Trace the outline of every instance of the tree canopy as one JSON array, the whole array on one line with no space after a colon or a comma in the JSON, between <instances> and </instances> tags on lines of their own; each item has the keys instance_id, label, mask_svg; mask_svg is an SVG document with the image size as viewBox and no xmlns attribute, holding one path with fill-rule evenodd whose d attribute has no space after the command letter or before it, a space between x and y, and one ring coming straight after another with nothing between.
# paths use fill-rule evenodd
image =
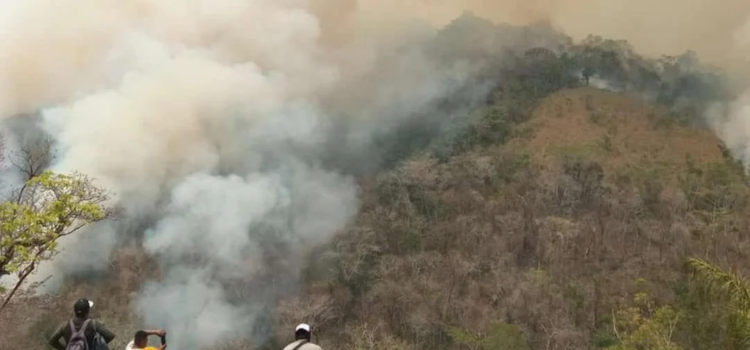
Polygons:
<instances>
[{"instance_id":1,"label":"tree canopy","mask_svg":"<svg viewBox=\"0 0 750 350\"><path fill-rule=\"evenodd\" d=\"M107 203L110 197L108 192L94 185L93 179L81 173L60 174L42 170L49 162L48 142L22 148L17 158L10 160L27 179L20 188L13 189L3 202L0 202L0 278L14 274L17 278L10 290L0 289L3 300L0 311L16 293L26 279L41 262L51 259L58 253L58 239L73 234L89 224L114 217L114 209Z\"/></svg>"}]
</instances>

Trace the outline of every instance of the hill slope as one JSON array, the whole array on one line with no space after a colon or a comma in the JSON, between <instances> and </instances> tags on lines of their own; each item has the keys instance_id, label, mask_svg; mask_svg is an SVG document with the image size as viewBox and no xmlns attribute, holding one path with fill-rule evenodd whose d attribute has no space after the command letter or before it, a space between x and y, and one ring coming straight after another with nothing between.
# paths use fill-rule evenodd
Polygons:
<instances>
[{"instance_id":1,"label":"hill slope","mask_svg":"<svg viewBox=\"0 0 750 350\"><path fill-rule=\"evenodd\" d=\"M545 98L534 111L529 121L516 127L518 137L501 146L475 148L442 161L426 156L414 156L396 169L361 179L363 205L355 223L324 253L311 257L305 289L301 296L281 300L275 309L276 339L283 342L288 324L307 319L318 327L323 348L403 349L455 347L456 330L484 331L495 320L518 326L533 348L582 349L613 341L607 331L610 311L635 290L633 281L643 277L659 300L668 301L676 297L670 287L681 280L681 267L688 256L720 257L742 267L748 238L739 229L750 224L744 214L747 194L735 165L724 157L712 132L657 123L667 112L622 95L590 88L560 91ZM130 293L137 290L147 276L156 277L149 262L130 264L138 252L122 250L113 259L112 278L92 284L76 280L56 298L30 298L28 304L15 303L8 314L30 316L3 320L3 343L38 348L55 325L66 318L70 302L83 292L97 299L101 316L120 334L114 346L123 346L140 322L131 314Z\"/></svg>"},{"instance_id":2,"label":"hill slope","mask_svg":"<svg viewBox=\"0 0 750 350\"><path fill-rule=\"evenodd\" d=\"M306 293L313 300L329 301L308 314L320 324L331 347L353 346L370 349L455 348L456 332L490 332L493 320L518 326L534 349L590 349L616 343L609 313L642 287L633 283L641 278L647 280L647 290L663 303L681 297L671 289L686 282L682 270L688 256L718 258L743 267L747 237L739 231L749 223L744 213L747 194L740 167L724 157L716 137L709 131L661 123L669 113L626 96L589 88L560 91L542 100L529 122L516 126L517 137L503 146L474 149L443 161L428 157L412 158L396 169L364 182L364 203L356 225L339 238L330 267L338 274L317 276ZM697 324L686 324L678 331L693 335ZM512 329L501 328L500 338L511 337Z\"/></svg>"},{"instance_id":3,"label":"hill slope","mask_svg":"<svg viewBox=\"0 0 750 350\"><path fill-rule=\"evenodd\" d=\"M717 138L707 131L661 122L669 119L669 112L623 95L590 88L562 90L541 100L529 120L516 126L513 139L503 145L476 147L443 160L427 156L412 156L395 169L361 179L363 204L357 220L329 246L311 256L303 290L298 297L281 298L272 312L276 347L286 339L288 325L304 319L316 325L323 348L393 349L458 348L464 332L501 332L501 338L518 337L535 349L593 349L615 343L609 314L641 287L632 283L641 278L647 281L646 289L663 303L681 298L674 288L686 283L681 269L688 256L719 258L736 266L746 266L748 238L742 231L749 225L746 209L747 192L740 169L722 154ZM122 347L141 322L132 314L131 295L149 279L159 277L155 267L135 250L123 249L114 256L110 276L94 282L74 280L57 297L19 299L4 316L1 344L14 344L14 348L40 348L57 323L67 318L70 302L83 293L98 301L99 314L119 335L113 347ZM696 322L677 329L684 344L691 344ZM497 321L510 326L493 330L489 327ZM226 344L226 349L242 349L242 344Z\"/></svg>"},{"instance_id":4,"label":"hill slope","mask_svg":"<svg viewBox=\"0 0 750 350\"><path fill-rule=\"evenodd\" d=\"M531 137L517 139L512 142L539 157L540 161L561 155L580 156L601 164L608 173L624 170L644 163L669 167L684 165L686 156L690 155L698 164L722 161L718 138L710 130L682 127L666 124L670 117L669 112L663 108L655 107L624 95L591 88L582 88L557 93L548 97L533 113L532 120L527 127L534 131Z\"/></svg>"}]
</instances>

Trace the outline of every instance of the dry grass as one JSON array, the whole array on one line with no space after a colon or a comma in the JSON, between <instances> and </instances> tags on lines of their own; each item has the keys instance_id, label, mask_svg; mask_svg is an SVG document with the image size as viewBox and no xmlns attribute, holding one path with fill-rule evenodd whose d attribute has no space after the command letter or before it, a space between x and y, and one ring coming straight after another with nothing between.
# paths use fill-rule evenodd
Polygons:
<instances>
[{"instance_id":1,"label":"dry grass","mask_svg":"<svg viewBox=\"0 0 750 350\"><path fill-rule=\"evenodd\" d=\"M541 162L547 162L564 156L583 157L597 162L609 173L616 173L629 168L657 165L671 170L684 168L686 155L691 155L698 164L722 161L718 138L711 131L680 126L655 127L655 119L666 118L667 110L648 105L628 96L591 88L560 91L546 98L534 112L530 123L534 133L530 139L519 138L512 142L515 146L528 150Z\"/></svg>"}]
</instances>

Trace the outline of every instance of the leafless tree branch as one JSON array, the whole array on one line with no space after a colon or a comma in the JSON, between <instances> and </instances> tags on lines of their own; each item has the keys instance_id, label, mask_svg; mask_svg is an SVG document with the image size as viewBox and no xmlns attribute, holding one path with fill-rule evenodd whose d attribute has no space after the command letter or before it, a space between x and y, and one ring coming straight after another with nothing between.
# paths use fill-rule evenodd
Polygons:
<instances>
[{"instance_id":1,"label":"leafless tree branch","mask_svg":"<svg viewBox=\"0 0 750 350\"><path fill-rule=\"evenodd\" d=\"M27 142L21 146L19 150L10 155L9 159L12 165L16 167L24 176L26 181L41 174L49 165L54 158L52 151L52 141L48 136L38 140Z\"/></svg>"}]
</instances>

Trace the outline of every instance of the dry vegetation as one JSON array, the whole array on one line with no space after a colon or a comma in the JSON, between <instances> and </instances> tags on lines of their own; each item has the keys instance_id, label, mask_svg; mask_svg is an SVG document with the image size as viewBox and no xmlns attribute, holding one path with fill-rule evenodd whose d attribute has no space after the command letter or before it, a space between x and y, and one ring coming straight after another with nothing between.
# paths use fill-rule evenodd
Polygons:
<instances>
[{"instance_id":1,"label":"dry vegetation","mask_svg":"<svg viewBox=\"0 0 750 350\"><path fill-rule=\"evenodd\" d=\"M538 108L531 139L462 154L442 163L430 158L415 159L364 183L364 204L356 226L337 240L335 261L329 262L337 272L314 282L327 284L329 289L308 289L310 298L330 295L336 315L323 322L325 344L332 348L357 347L369 349L401 348L405 349L456 348L449 333L455 327L479 333L497 321L520 326L534 349L584 349L596 347L595 335L611 327L610 311L637 290L634 281L642 277L660 302L670 301L676 297L672 289L682 278L686 258L694 255L745 267L748 223L745 205L747 191L742 183L742 173L733 162L724 158L715 137L708 133L678 126L668 129L647 128L650 109L609 93L583 89L553 94ZM600 127L589 120L590 113L601 113L610 127ZM593 142L605 134L611 138L614 151ZM579 152L576 146L591 141L590 152ZM562 103L570 103L570 108L551 114ZM557 157L548 157L549 149L557 149ZM625 111L619 114L607 114L607 110ZM591 110L576 107L587 103Z\"/></svg>"},{"instance_id":2,"label":"dry vegetation","mask_svg":"<svg viewBox=\"0 0 750 350\"><path fill-rule=\"evenodd\" d=\"M747 193L735 164L723 157L717 141L710 133L681 127L653 128L648 116L659 112L634 100L606 92L585 88L559 92L547 98L536 110L530 124L534 133L502 146L475 149L442 162L428 156L411 158L396 169L362 180L363 202L358 221L323 254L316 254L307 275L306 289L299 297L278 301L276 345L286 341L288 325L300 319L310 320L319 331L319 341L325 348L392 349L459 348L450 333L457 328L480 334L497 321L519 326L532 349L587 349L612 340L610 312L633 294L638 277L647 280L649 289L661 303L675 299L673 287L681 281L686 257L697 256L745 267L748 219L745 201ZM119 349L139 326L127 302L145 279L157 277L152 265L133 248L118 252L112 259L111 275L102 282L73 281L57 298L29 298L30 303L14 303L2 321L3 343L27 349L43 347L45 336L69 314L70 302L83 293L98 301L98 315L119 334L114 346ZM609 136L612 146L595 142ZM595 114L602 115L597 124L590 119Z\"/></svg>"},{"instance_id":3,"label":"dry vegetation","mask_svg":"<svg viewBox=\"0 0 750 350\"><path fill-rule=\"evenodd\" d=\"M748 267L748 193L742 168L726 156L715 136L706 130L686 126L699 106L677 111L672 102L682 99L701 102L693 94L680 95L673 86L685 86L673 57L655 63L639 61L624 43L591 38L582 46L570 49L575 57L542 49L528 51L519 69L493 92L486 112L454 143L449 155L424 152L397 159L397 167L361 177L362 204L356 221L329 245L311 256L302 291L296 296L277 301L273 339L265 348L278 348L288 341L290 325L304 319L317 328L317 340L324 349L390 350L423 349L525 349L564 350L605 348L622 341L613 331L613 311L630 304L635 292L646 290L658 304L671 303L689 312L673 336L684 349L725 349L714 340L723 330L705 326L723 319L691 291L685 262L688 257L700 257L742 269ZM140 324L132 311L132 296L146 280L159 277L154 264L132 247L114 253L108 273L94 282L73 278L57 297L19 297L0 318L0 349L41 349L48 334L70 314L71 302L84 293L97 301L96 315L118 333L113 348L122 348ZM592 72L631 92L660 92L655 104L624 94L589 88L568 73L582 67L587 81ZM253 348L252 343L217 344L220 349Z\"/></svg>"},{"instance_id":4,"label":"dry vegetation","mask_svg":"<svg viewBox=\"0 0 750 350\"><path fill-rule=\"evenodd\" d=\"M535 110L528 127L532 132L528 137L515 139L513 143L533 154L542 162L565 156L575 156L599 163L607 173L616 173L641 164L671 168L685 167L685 155L691 155L696 163L702 164L722 161L722 155L717 145L719 141L710 130L694 128L661 126L657 122L669 118L669 111L662 107L656 107L623 95L590 88L561 92L549 97L545 103Z\"/></svg>"}]
</instances>

